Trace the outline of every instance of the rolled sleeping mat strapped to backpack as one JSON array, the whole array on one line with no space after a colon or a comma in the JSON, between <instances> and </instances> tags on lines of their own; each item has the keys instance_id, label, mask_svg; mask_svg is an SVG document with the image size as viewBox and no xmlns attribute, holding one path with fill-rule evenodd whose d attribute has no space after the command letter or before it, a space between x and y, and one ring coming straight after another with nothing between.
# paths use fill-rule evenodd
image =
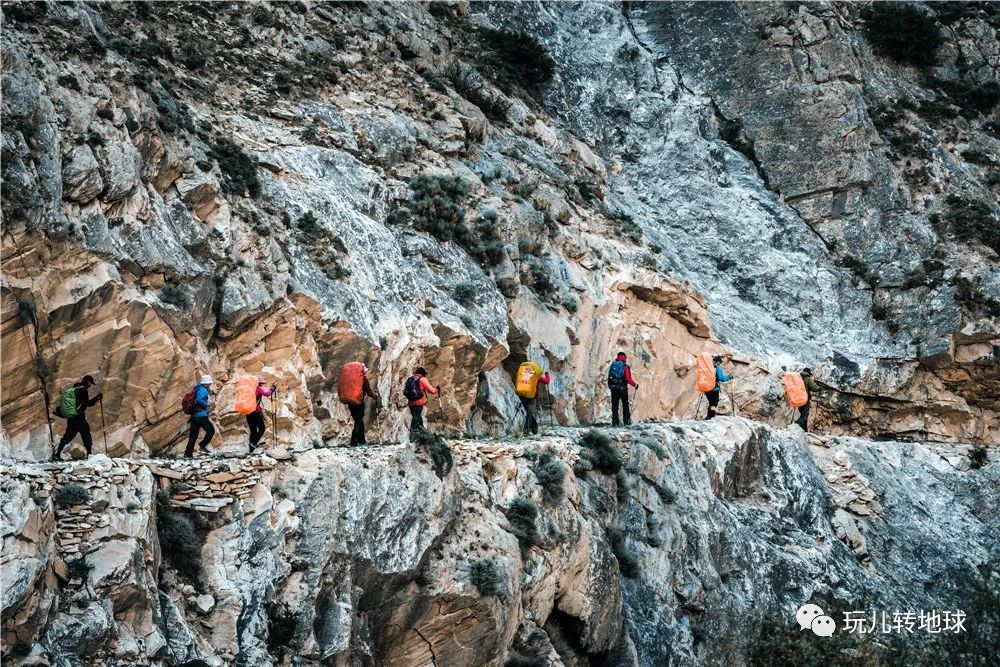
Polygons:
<instances>
[{"instance_id":1,"label":"rolled sleeping mat strapped to backpack","mask_svg":"<svg viewBox=\"0 0 1000 667\"><path fill-rule=\"evenodd\" d=\"M796 372L791 372L784 375L783 380L786 396L787 403L794 408L798 408L804 406L808 401L808 392L801 375Z\"/></svg>"},{"instance_id":2,"label":"rolled sleeping mat strapped to backpack","mask_svg":"<svg viewBox=\"0 0 1000 667\"><path fill-rule=\"evenodd\" d=\"M256 377L250 376L246 376L239 379L235 397L235 411L241 414L246 415L252 414L257 410L256 391L258 384Z\"/></svg>"},{"instance_id":3,"label":"rolled sleeping mat strapped to backpack","mask_svg":"<svg viewBox=\"0 0 1000 667\"><path fill-rule=\"evenodd\" d=\"M519 366L517 371L515 387L516 394L520 397L531 399L536 398L538 381L542 374L542 368L535 362L526 361Z\"/></svg>"},{"instance_id":4,"label":"rolled sleeping mat strapped to backpack","mask_svg":"<svg viewBox=\"0 0 1000 667\"><path fill-rule=\"evenodd\" d=\"M361 405L363 402L363 389L365 373L365 366L360 362L349 362L341 368L338 384L338 397L341 403L352 405Z\"/></svg>"},{"instance_id":5,"label":"rolled sleeping mat strapped to backpack","mask_svg":"<svg viewBox=\"0 0 1000 667\"><path fill-rule=\"evenodd\" d=\"M696 356L695 370L696 388L698 392L708 392L714 390L716 386L716 373L711 353L701 353Z\"/></svg>"}]
</instances>

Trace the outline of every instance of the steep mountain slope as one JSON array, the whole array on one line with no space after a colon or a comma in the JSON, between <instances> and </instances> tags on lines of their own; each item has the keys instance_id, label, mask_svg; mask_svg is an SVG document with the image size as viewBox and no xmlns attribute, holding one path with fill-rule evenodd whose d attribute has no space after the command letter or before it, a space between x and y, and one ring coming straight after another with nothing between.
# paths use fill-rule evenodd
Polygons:
<instances>
[{"instance_id":1,"label":"steep mountain slope","mask_svg":"<svg viewBox=\"0 0 1000 667\"><path fill-rule=\"evenodd\" d=\"M867 111L890 83L901 89L905 76L864 51L854 10L777 6L753 11L588 3L579 6L534 4L454 5L277 4L255 6L169 3L164 5L12 5L4 33L4 356L5 432L13 456L45 459L57 426L45 420L52 394L82 373L96 371L105 382L111 451L144 453L169 449L184 426L178 399L199 372L210 371L226 382L241 373L262 371L282 383L280 427L287 444L318 442L344 433L346 416L330 393L338 365L354 357L368 364L381 392L396 401L397 383L418 361L447 389L439 417L454 431L500 432L516 415L508 374L526 354L553 368L555 412L564 423L606 418L602 367L618 348L628 351L647 388L636 397L640 416L690 415L697 406L688 375L692 353L716 349L714 330L739 364L735 398L748 416L786 424L777 378L783 365L813 364L829 389L816 420L827 430L863 435L996 442L995 251L951 242L936 251L945 278L914 290L887 289L936 243L925 214L942 208L925 196L901 213L884 190L907 187L899 166L887 157ZM774 50L754 44L757 24L768 25L791 57L843 46L850 76L800 81L806 74L775 64ZM983 118L950 121L974 143L934 149L951 171L935 191L967 190L983 197L982 169L957 166L968 145L995 152ZM487 23L535 32L554 60L551 82L544 57L526 67L507 33L478 27ZM962 18L953 43L988 52L996 34L988 19ZM794 145L816 139L824 157L806 164L778 150L789 133L766 134L773 122L796 129ZM803 88L836 98L860 130L797 101ZM747 89L771 89L757 81L769 71L783 93L766 105L719 83L736 79ZM734 52L692 48L732 23ZM392 409L376 425L378 437L400 438L404 417ZM982 310L956 306L956 285L975 286ZM850 246L854 271L883 275L876 290L843 267ZM888 241L900 215L910 222L905 245ZM223 436L236 445L242 423L226 419ZM869 175L866 180L837 172L838 159ZM821 39L797 37L820 25L831 26ZM900 316L887 330L882 302ZM831 138L847 134L865 150Z\"/></svg>"}]
</instances>

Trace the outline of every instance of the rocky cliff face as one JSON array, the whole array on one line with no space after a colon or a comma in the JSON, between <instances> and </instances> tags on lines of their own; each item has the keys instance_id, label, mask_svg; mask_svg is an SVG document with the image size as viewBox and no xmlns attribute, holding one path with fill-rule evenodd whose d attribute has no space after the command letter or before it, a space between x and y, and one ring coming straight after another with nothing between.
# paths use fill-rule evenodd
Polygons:
<instances>
[{"instance_id":1,"label":"rocky cliff face","mask_svg":"<svg viewBox=\"0 0 1000 667\"><path fill-rule=\"evenodd\" d=\"M870 53L857 9L849 5L692 6L499 4L474 6L295 3L263 6L21 4L8 8L4 34L4 445L17 459L45 459L60 425L46 418L55 392L86 371L102 378L111 454L171 451L183 423L178 400L200 372L213 372L225 386L242 372L262 373L279 381L279 432L290 447L343 436L347 415L331 397L332 377L347 358L367 362L380 391L396 403L400 378L418 361L447 389L439 418L454 432L498 433L516 418L509 373L527 355L553 369L555 412L563 424L607 419L602 383L605 362L620 348L629 352L647 390L636 396L643 417L689 416L696 408L690 373L692 353L727 349L737 365L736 399L745 415L787 424L777 378L783 365L812 364L828 389L815 418L825 430L862 435L996 443L996 254L985 245L949 239L929 222L950 192L991 202L989 157L999 149L987 116L960 109L934 126L918 110L943 93L922 86L915 72ZM971 10L949 21L939 76L991 81L996 77L995 16ZM476 26L491 25L535 32L554 60L548 83L497 66L502 38ZM918 184L891 144L908 131L928 145ZM377 438L397 439L404 417L390 409L376 423ZM905 98L918 108L887 120L875 108ZM222 418L223 438L235 447L242 439L240 419Z\"/></svg>"},{"instance_id":2,"label":"rocky cliff face","mask_svg":"<svg viewBox=\"0 0 1000 667\"><path fill-rule=\"evenodd\" d=\"M24 664L241 664L741 664L766 613L787 614L810 597L865 609L961 606L997 552L998 335L997 186L997 13L988 5L922 7L943 37L932 64L916 69L872 52L869 31L877 20L862 3L603 3L292 3L16 3L3 6L2 387L4 658ZM101 458L45 466L64 423L50 417L58 392L85 373L97 375L105 404L89 413ZM419 363L446 392L429 410L432 429L454 436L455 470L435 476L426 452L406 445L401 380ZM619 349L627 351L638 381L633 414L648 423L611 436L626 465L582 445L576 425L607 421L605 366ZM217 377L218 459L187 463L165 458L182 448L181 396L204 371ZM278 383L269 456L245 457L246 424L230 410L236 377L259 373ZM366 362L385 409L368 414L371 449L344 451L349 417L334 395L337 371L348 359ZM510 374L527 357L552 370L550 434L534 440L496 439L522 430ZM693 387L693 354L725 353L740 419L684 422L705 409ZM812 424L830 437L802 441L782 397L781 370L811 364L821 384ZM531 46L503 29L537 35Z\"/></svg>"},{"instance_id":3,"label":"rocky cliff face","mask_svg":"<svg viewBox=\"0 0 1000 667\"><path fill-rule=\"evenodd\" d=\"M530 440L456 441L454 469L439 480L424 453L400 446L356 450L320 449L298 455L190 463L97 457L85 463L17 465L4 473L4 643L15 664L301 664L498 665L521 656L565 664L739 664L767 608L790 619L804 599L836 599L850 609L959 608L974 573L1000 550L997 464L970 469L968 449L920 444L878 443L839 438L812 441L745 420L724 418L609 431L624 466L618 473L580 444L583 431L568 429ZM72 484L87 490L84 498L68 494ZM989 631L970 618L969 632Z\"/></svg>"}]
</instances>

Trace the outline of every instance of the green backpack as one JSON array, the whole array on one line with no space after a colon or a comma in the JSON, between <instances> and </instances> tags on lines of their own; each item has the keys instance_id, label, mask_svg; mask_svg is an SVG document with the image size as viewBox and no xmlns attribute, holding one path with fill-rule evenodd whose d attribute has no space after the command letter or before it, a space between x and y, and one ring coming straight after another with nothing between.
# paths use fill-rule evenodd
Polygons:
<instances>
[{"instance_id":1,"label":"green backpack","mask_svg":"<svg viewBox=\"0 0 1000 667\"><path fill-rule=\"evenodd\" d=\"M61 392L58 409L59 416L66 418L70 418L77 415L77 387L72 386Z\"/></svg>"}]
</instances>

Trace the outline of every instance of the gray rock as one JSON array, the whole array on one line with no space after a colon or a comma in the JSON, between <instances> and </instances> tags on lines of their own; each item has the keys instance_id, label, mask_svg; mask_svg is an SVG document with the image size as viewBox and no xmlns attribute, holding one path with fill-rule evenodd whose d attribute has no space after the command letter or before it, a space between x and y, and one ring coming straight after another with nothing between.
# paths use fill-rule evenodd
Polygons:
<instances>
[{"instance_id":1,"label":"gray rock","mask_svg":"<svg viewBox=\"0 0 1000 667\"><path fill-rule=\"evenodd\" d=\"M75 147L63 164L62 176L64 187L64 197L79 203L89 202L102 192L104 185L97 161L89 145L83 145Z\"/></svg>"}]
</instances>

